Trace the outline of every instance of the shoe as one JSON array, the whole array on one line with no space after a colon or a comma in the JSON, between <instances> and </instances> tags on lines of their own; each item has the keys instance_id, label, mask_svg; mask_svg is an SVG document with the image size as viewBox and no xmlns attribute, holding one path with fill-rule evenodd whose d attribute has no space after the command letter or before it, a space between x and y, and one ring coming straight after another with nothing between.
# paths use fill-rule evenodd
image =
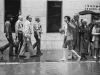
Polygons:
<instances>
[{"instance_id":1,"label":"shoe","mask_svg":"<svg viewBox=\"0 0 100 75\"><path fill-rule=\"evenodd\" d=\"M27 57L24 55L19 55L19 57Z\"/></svg>"},{"instance_id":2,"label":"shoe","mask_svg":"<svg viewBox=\"0 0 100 75\"><path fill-rule=\"evenodd\" d=\"M72 56L68 55L68 60L71 60L72 58Z\"/></svg>"},{"instance_id":3,"label":"shoe","mask_svg":"<svg viewBox=\"0 0 100 75\"><path fill-rule=\"evenodd\" d=\"M11 54L8 55L11 56L15 56L17 55Z\"/></svg>"},{"instance_id":4,"label":"shoe","mask_svg":"<svg viewBox=\"0 0 100 75\"><path fill-rule=\"evenodd\" d=\"M94 59L96 59L96 56L93 56Z\"/></svg>"},{"instance_id":5,"label":"shoe","mask_svg":"<svg viewBox=\"0 0 100 75\"><path fill-rule=\"evenodd\" d=\"M79 62L81 58L81 56L79 56L77 62Z\"/></svg>"},{"instance_id":6,"label":"shoe","mask_svg":"<svg viewBox=\"0 0 100 75\"><path fill-rule=\"evenodd\" d=\"M44 54L40 52L38 53L36 54L38 55L42 55Z\"/></svg>"},{"instance_id":7,"label":"shoe","mask_svg":"<svg viewBox=\"0 0 100 75\"><path fill-rule=\"evenodd\" d=\"M33 56L29 56L32 57L37 57L37 55L31 55Z\"/></svg>"},{"instance_id":8,"label":"shoe","mask_svg":"<svg viewBox=\"0 0 100 75\"><path fill-rule=\"evenodd\" d=\"M89 55L89 53L84 54L87 55Z\"/></svg>"},{"instance_id":9,"label":"shoe","mask_svg":"<svg viewBox=\"0 0 100 75\"><path fill-rule=\"evenodd\" d=\"M4 50L0 50L3 55Z\"/></svg>"}]
</instances>

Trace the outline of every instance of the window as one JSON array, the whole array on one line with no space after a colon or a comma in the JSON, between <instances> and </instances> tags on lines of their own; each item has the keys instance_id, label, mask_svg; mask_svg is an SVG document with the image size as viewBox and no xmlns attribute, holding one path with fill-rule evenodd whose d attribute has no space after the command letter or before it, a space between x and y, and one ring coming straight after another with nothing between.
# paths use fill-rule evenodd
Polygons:
<instances>
[{"instance_id":1,"label":"window","mask_svg":"<svg viewBox=\"0 0 100 75\"><path fill-rule=\"evenodd\" d=\"M59 32L59 30L61 27L61 18L62 14L61 13L62 5L62 1L48 1L47 4L47 32L50 33Z\"/></svg>"}]
</instances>

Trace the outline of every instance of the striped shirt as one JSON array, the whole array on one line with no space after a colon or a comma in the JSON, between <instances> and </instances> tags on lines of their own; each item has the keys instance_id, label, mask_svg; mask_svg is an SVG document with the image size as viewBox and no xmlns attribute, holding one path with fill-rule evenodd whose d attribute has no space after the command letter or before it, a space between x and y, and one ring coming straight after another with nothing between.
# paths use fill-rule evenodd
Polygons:
<instances>
[{"instance_id":1,"label":"striped shirt","mask_svg":"<svg viewBox=\"0 0 100 75\"><path fill-rule=\"evenodd\" d=\"M36 35L42 32L42 25L41 27L40 23L36 22L33 26L34 35Z\"/></svg>"},{"instance_id":2,"label":"striped shirt","mask_svg":"<svg viewBox=\"0 0 100 75\"><path fill-rule=\"evenodd\" d=\"M30 23L28 20L24 23L23 27L23 31L26 37L27 36L31 36L32 31L31 27L32 29L31 25L31 21Z\"/></svg>"},{"instance_id":3,"label":"striped shirt","mask_svg":"<svg viewBox=\"0 0 100 75\"><path fill-rule=\"evenodd\" d=\"M22 21L18 20L15 25L16 36L17 35L18 37L18 31L23 31L23 26Z\"/></svg>"}]
</instances>

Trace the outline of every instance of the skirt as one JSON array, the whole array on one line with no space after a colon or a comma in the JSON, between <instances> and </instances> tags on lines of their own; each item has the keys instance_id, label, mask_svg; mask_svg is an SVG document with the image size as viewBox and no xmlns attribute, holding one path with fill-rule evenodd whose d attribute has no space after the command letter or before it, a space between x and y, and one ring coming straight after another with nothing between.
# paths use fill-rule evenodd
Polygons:
<instances>
[{"instance_id":1,"label":"skirt","mask_svg":"<svg viewBox=\"0 0 100 75\"><path fill-rule=\"evenodd\" d=\"M61 47L66 48L67 48L67 43L66 40L67 42L67 37L65 36L64 35L63 46Z\"/></svg>"},{"instance_id":2,"label":"skirt","mask_svg":"<svg viewBox=\"0 0 100 75\"><path fill-rule=\"evenodd\" d=\"M100 42L97 40L96 39L93 43L94 48L100 48Z\"/></svg>"}]
</instances>

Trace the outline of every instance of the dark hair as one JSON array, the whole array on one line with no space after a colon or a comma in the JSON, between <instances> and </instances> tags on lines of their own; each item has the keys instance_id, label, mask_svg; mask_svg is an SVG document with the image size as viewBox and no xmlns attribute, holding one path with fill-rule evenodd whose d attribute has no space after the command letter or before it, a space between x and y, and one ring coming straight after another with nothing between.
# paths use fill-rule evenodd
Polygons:
<instances>
[{"instance_id":1,"label":"dark hair","mask_svg":"<svg viewBox=\"0 0 100 75\"><path fill-rule=\"evenodd\" d=\"M81 19L81 21L82 23L83 19Z\"/></svg>"},{"instance_id":2,"label":"dark hair","mask_svg":"<svg viewBox=\"0 0 100 75\"><path fill-rule=\"evenodd\" d=\"M63 18L67 18L67 19L69 22L71 18L69 17L71 16L66 16Z\"/></svg>"},{"instance_id":3,"label":"dark hair","mask_svg":"<svg viewBox=\"0 0 100 75\"><path fill-rule=\"evenodd\" d=\"M40 19L38 16L35 18L35 21L41 20Z\"/></svg>"},{"instance_id":4,"label":"dark hair","mask_svg":"<svg viewBox=\"0 0 100 75\"><path fill-rule=\"evenodd\" d=\"M7 18L7 20L10 20L12 17L12 15L8 15Z\"/></svg>"},{"instance_id":5,"label":"dark hair","mask_svg":"<svg viewBox=\"0 0 100 75\"><path fill-rule=\"evenodd\" d=\"M29 14L26 18L28 20L30 16Z\"/></svg>"}]
</instances>

